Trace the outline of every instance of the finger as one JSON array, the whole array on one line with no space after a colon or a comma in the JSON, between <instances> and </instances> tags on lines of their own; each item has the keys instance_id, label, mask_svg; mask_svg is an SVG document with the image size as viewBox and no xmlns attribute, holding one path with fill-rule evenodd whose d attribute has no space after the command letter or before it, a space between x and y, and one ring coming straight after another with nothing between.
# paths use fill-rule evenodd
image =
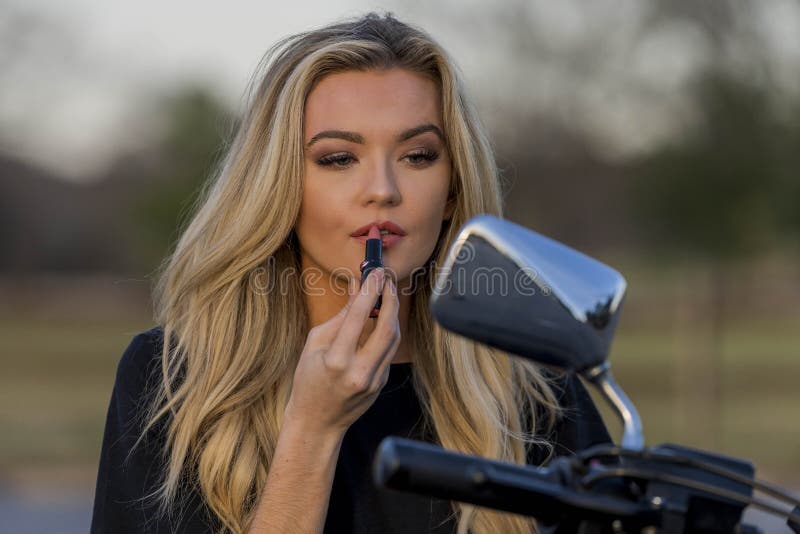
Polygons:
<instances>
[{"instance_id":1,"label":"finger","mask_svg":"<svg viewBox=\"0 0 800 534\"><path fill-rule=\"evenodd\" d=\"M388 381L390 373L388 365L386 368L379 368L374 375L370 383L369 390L373 392L378 392L382 391Z\"/></svg>"},{"instance_id":2,"label":"finger","mask_svg":"<svg viewBox=\"0 0 800 534\"><path fill-rule=\"evenodd\" d=\"M381 358L391 346L395 338L399 338L399 325L398 318L399 302L395 285L391 279L387 277L382 294L382 303L375 327L362 348L360 352L363 353L365 358L377 364Z\"/></svg>"},{"instance_id":3,"label":"finger","mask_svg":"<svg viewBox=\"0 0 800 534\"><path fill-rule=\"evenodd\" d=\"M374 306L383 283L384 270L379 268L370 273L365 282L364 286L357 291L355 297L350 306L332 345L332 349L349 354L355 353L362 330L371 310Z\"/></svg>"},{"instance_id":4,"label":"finger","mask_svg":"<svg viewBox=\"0 0 800 534\"><path fill-rule=\"evenodd\" d=\"M334 317L341 318L345 317L356 297L358 293L356 282L354 278L350 278L348 281L348 301L339 311Z\"/></svg>"}]
</instances>

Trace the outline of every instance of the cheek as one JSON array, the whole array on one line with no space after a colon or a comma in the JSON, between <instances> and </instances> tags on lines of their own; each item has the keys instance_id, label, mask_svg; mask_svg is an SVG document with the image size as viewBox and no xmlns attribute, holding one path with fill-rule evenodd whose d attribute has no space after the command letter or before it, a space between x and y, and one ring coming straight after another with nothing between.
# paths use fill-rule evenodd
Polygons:
<instances>
[{"instance_id":1,"label":"cheek","mask_svg":"<svg viewBox=\"0 0 800 534\"><path fill-rule=\"evenodd\" d=\"M429 254L433 249L441 231L442 220L447 198L449 183L441 179L432 181L424 185L418 185L408 192L412 198L407 198L410 206L414 206L414 215L421 247L419 252L423 255Z\"/></svg>"},{"instance_id":2,"label":"cheek","mask_svg":"<svg viewBox=\"0 0 800 534\"><path fill-rule=\"evenodd\" d=\"M296 231L301 242L302 248L308 253L321 252L320 247L324 245L324 239L320 239L326 227L330 227L332 215L328 210L330 210L330 204L324 202L321 193L314 184L307 181L304 186L300 209L296 226Z\"/></svg>"},{"instance_id":3,"label":"cheek","mask_svg":"<svg viewBox=\"0 0 800 534\"><path fill-rule=\"evenodd\" d=\"M429 225L434 225L438 228L445 209L449 188L449 174L439 173L435 176L431 176L430 179L423 181L417 181L415 185L408 193L414 198L410 200L412 205L418 207L417 211L420 217L424 218Z\"/></svg>"},{"instance_id":4,"label":"cheek","mask_svg":"<svg viewBox=\"0 0 800 534\"><path fill-rule=\"evenodd\" d=\"M312 177L304 180L303 187L303 192L300 209L300 224L303 226L317 228L327 226L336 221L337 207L340 203L336 196L336 191L326 187L322 181Z\"/></svg>"}]
</instances>

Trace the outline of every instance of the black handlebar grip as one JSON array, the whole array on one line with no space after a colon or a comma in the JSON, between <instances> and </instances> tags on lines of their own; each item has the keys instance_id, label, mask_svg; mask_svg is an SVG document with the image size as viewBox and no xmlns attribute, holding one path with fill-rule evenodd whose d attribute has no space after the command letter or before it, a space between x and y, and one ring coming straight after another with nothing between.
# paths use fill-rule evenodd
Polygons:
<instances>
[{"instance_id":1,"label":"black handlebar grip","mask_svg":"<svg viewBox=\"0 0 800 534\"><path fill-rule=\"evenodd\" d=\"M481 485L487 482L486 470L491 468L485 459L452 452L431 444L400 438L391 437L383 440L378 449L373 467L373 477L376 483L392 489L405 490L452 499L458 495L471 494L476 491L480 491Z\"/></svg>"},{"instance_id":2,"label":"black handlebar grip","mask_svg":"<svg viewBox=\"0 0 800 534\"><path fill-rule=\"evenodd\" d=\"M379 445L373 466L373 480L378 485L392 489L474 504L514 513L533 516L546 524L555 522L567 517L602 518L610 522L614 519L641 519L646 524L654 524L654 511L637 503L606 495L599 495L575 490L564 477L568 477L570 471L556 467L559 458L549 468L507 463L449 451L433 444L396 437L387 437Z\"/></svg>"},{"instance_id":3,"label":"black handlebar grip","mask_svg":"<svg viewBox=\"0 0 800 534\"><path fill-rule=\"evenodd\" d=\"M570 502L566 494L570 491L558 483L550 469L506 463L449 451L433 444L396 437L388 437L383 440L378 449L373 466L373 477L376 484L389 488L484 506L515 513L534 516L546 523L555 520Z\"/></svg>"}]
</instances>

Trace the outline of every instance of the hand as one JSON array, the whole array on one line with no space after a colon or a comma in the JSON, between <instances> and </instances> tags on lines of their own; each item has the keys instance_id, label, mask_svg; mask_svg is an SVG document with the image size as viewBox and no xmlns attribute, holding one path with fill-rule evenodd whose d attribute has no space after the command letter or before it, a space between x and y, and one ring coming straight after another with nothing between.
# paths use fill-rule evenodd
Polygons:
<instances>
[{"instance_id":1,"label":"hand","mask_svg":"<svg viewBox=\"0 0 800 534\"><path fill-rule=\"evenodd\" d=\"M372 271L358 291L352 289L358 282L352 281L349 301L333 318L310 329L293 378L292 392L285 411L285 421L301 425L312 432L342 433L371 406L388 379L389 367L401 339L398 317L399 302L394 282L380 268ZM366 321L377 321L362 347L358 346ZM379 294L383 295L378 319L369 319L369 315L377 300Z\"/></svg>"}]
</instances>

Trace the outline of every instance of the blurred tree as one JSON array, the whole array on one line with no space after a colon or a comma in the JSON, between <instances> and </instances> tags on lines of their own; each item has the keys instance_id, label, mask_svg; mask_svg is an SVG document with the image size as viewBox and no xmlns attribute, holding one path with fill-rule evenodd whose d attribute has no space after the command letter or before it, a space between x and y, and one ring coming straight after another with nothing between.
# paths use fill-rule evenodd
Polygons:
<instances>
[{"instance_id":1,"label":"blurred tree","mask_svg":"<svg viewBox=\"0 0 800 534\"><path fill-rule=\"evenodd\" d=\"M210 178L216 164L223 155L226 143L235 125L232 113L204 87L193 86L184 88L165 99L158 106L162 127L162 136L152 149L158 162L145 190L132 206L132 217L143 256L142 261L149 267L154 267L162 260L178 237L178 230L192 214L195 203L203 185Z\"/></svg>"},{"instance_id":2,"label":"blurred tree","mask_svg":"<svg viewBox=\"0 0 800 534\"><path fill-rule=\"evenodd\" d=\"M707 261L722 262L749 257L795 237L800 226L796 206L800 196L800 181L796 178L800 155L800 94L781 95L775 73L781 64L768 44L758 4L732 1L688 3L677 0L656 3L641 25L645 33L676 20L683 20L697 27L710 45L709 63L696 74L689 93L695 104L696 125L671 144L659 147L633 164L632 202L634 215L646 235L657 239L660 252L675 254L676 248ZM788 114L780 108L794 110Z\"/></svg>"},{"instance_id":3,"label":"blurred tree","mask_svg":"<svg viewBox=\"0 0 800 534\"><path fill-rule=\"evenodd\" d=\"M783 130L772 117L766 91L719 72L710 72L703 75L697 86L698 127L677 142L654 151L633 165L635 179L632 183L631 196L633 212L643 230L657 241L656 253L673 254L678 250L707 260L724 261L753 254L768 245L776 229L775 209L772 202L779 187L781 170L787 162L782 161Z\"/></svg>"},{"instance_id":4,"label":"blurred tree","mask_svg":"<svg viewBox=\"0 0 800 534\"><path fill-rule=\"evenodd\" d=\"M775 170L776 177L770 205L774 207L776 216L775 222L780 234L788 238L788 243L795 253L800 251L800 107L800 97L793 104L790 111L781 125L781 134L778 143L777 149L780 159L780 163Z\"/></svg>"}]
</instances>

